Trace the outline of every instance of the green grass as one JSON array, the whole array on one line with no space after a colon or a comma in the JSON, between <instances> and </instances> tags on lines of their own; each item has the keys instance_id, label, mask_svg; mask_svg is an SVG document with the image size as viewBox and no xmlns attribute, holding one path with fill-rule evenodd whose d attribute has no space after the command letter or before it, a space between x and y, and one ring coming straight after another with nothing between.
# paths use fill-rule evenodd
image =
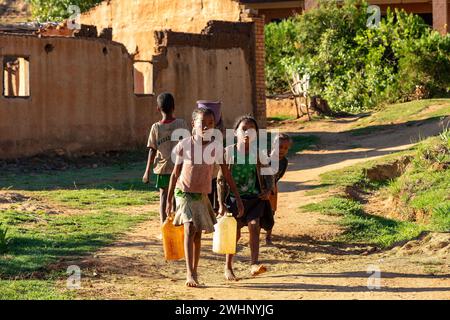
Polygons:
<instances>
[{"instance_id":1,"label":"green grass","mask_svg":"<svg viewBox=\"0 0 450 320\"><path fill-rule=\"evenodd\" d=\"M352 129L352 135L361 135L373 133L373 132L384 129L391 125L408 122L429 119L435 119L444 116L450 115L450 99L433 99L429 100L421 100L398 104L390 105L375 113L370 116L359 121ZM426 111L427 107L438 105L441 106L436 110Z\"/></svg>"},{"instance_id":2,"label":"green grass","mask_svg":"<svg viewBox=\"0 0 450 320\"><path fill-rule=\"evenodd\" d=\"M155 192L144 191L126 190L102 189L82 189L78 190L60 190L37 192L33 194L56 202L70 208L79 209L95 209L118 208L128 206L132 206L145 205L159 200L159 195Z\"/></svg>"},{"instance_id":3,"label":"green grass","mask_svg":"<svg viewBox=\"0 0 450 320\"><path fill-rule=\"evenodd\" d=\"M269 117L268 116L267 121L273 121L278 122L290 120L295 120L295 118L294 116L282 115L278 115L276 116Z\"/></svg>"},{"instance_id":4,"label":"green grass","mask_svg":"<svg viewBox=\"0 0 450 320\"><path fill-rule=\"evenodd\" d=\"M292 136L291 136L293 144L292 145L289 151L289 156L292 156L301 151L309 149L312 145L316 145L320 143L320 139L318 136L312 135L294 135Z\"/></svg>"},{"instance_id":5,"label":"green grass","mask_svg":"<svg viewBox=\"0 0 450 320\"><path fill-rule=\"evenodd\" d=\"M70 189L93 188L107 189L128 190L150 190L147 186L143 185L141 181L146 162L138 162L136 163L126 163L101 167L95 169L91 168L72 169L65 171L50 171L37 173L5 172L0 175L0 189L30 190L32 191L39 190Z\"/></svg>"},{"instance_id":6,"label":"green grass","mask_svg":"<svg viewBox=\"0 0 450 320\"><path fill-rule=\"evenodd\" d=\"M430 229L438 231L450 231L450 131L446 129L439 137L435 137L428 139L417 146L414 156L410 165L402 176L395 180L390 182L382 191L386 196L392 196L400 201L402 213L406 218L414 218L417 212L424 212L431 217Z\"/></svg>"},{"instance_id":7,"label":"green grass","mask_svg":"<svg viewBox=\"0 0 450 320\"><path fill-rule=\"evenodd\" d=\"M358 185L361 189L366 190L375 189L385 185L388 182L377 182L368 180L365 171L379 164L387 164L397 160L402 157L410 156L413 154L416 147L410 149L385 156L375 160L371 160L340 169L327 172L320 175L320 185L316 188L307 192L307 195L315 195L327 192L333 189L338 190L342 189L348 186Z\"/></svg>"},{"instance_id":8,"label":"green grass","mask_svg":"<svg viewBox=\"0 0 450 320\"><path fill-rule=\"evenodd\" d=\"M50 270L48 266L65 258L75 260L111 243L131 228L141 222L154 218L158 214L141 210L129 214L128 206L143 206L158 200L158 194L154 188L142 184L141 178L146 162L125 162L92 168L72 169L61 171L47 171L25 174L11 170L0 173L0 187L19 193L23 192L37 203L57 207L58 214L47 212L39 206L32 212L21 210L21 203L12 204L8 209L0 209L0 224L2 229L7 228L7 239L11 239L4 254L0 254L0 299L71 299L74 293L58 290L58 280L66 278L65 270ZM34 276L37 272L39 277Z\"/></svg>"},{"instance_id":9,"label":"green grass","mask_svg":"<svg viewBox=\"0 0 450 320\"><path fill-rule=\"evenodd\" d=\"M385 198L392 197L400 202L399 208L402 220L389 219L377 216L369 215L364 212L363 207L359 202L338 196L333 196L321 202L305 206L301 208L303 210L341 217L339 223L344 226L346 231L337 240L348 242L355 242L370 243L384 248L389 247L399 242L410 240L418 236L424 231L431 231L450 232L450 131L446 130L438 137L433 137L423 141L409 150L345 168L321 174L321 185L311 192L317 193L334 190L341 194L346 186L354 186L367 191L379 190ZM378 164L386 164L407 155L412 158L411 163L400 177L389 181L375 182L368 179L366 175L366 170ZM419 210L430 218L416 223L416 214Z\"/></svg>"},{"instance_id":10,"label":"green grass","mask_svg":"<svg viewBox=\"0 0 450 320\"><path fill-rule=\"evenodd\" d=\"M331 197L321 202L300 207L301 209L310 212L318 212L322 214L342 217L339 222L345 229L344 233L336 239L338 241L356 243L372 244L382 248L391 247L397 243L417 237L424 231L423 227L414 223L401 221L365 214L362 205L356 201L339 197Z\"/></svg>"},{"instance_id":11,"label":"green grass","mask_svg":"<svg viewBox=\"0 0 450 320\"><path fill-rule=\"evenodd\" d=\"M23 277L32 272L45 269L47 265L56 261L62 257L84 255L110 243L119 235L138 223L150 218L152 214L144 212L139 215L132 215L110 211L90 212L81 215L65 216L57 216L25 213L9 210L1 213L0 222L9 226L9 235L12 239L6 254L0 257L0 278Z\"/></svg>"},{"instance_id":12,"label":"green grass","mask_svg":"<svg viewBox=\"0 0 450 320\"><path fill-rule=\"evenodd\" d=\"M69 291L61 292L52 281L40 280L0 280L0 300L67 300L75 298L73 292L67 292Z\"/></svg>"}]
</instances>

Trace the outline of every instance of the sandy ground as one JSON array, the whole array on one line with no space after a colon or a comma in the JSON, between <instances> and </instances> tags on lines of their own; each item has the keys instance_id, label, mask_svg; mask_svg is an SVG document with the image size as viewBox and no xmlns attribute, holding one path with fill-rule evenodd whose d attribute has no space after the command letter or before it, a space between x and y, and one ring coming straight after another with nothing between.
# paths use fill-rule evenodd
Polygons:
<instances>
[{"instance_id":1,"label":"sandy ground","mask_svg":"<svg viewBox=\"0 0 450 320\"><path fill-rule=\"evenodd\" d=\"M439 123L433 122L393 126L383 131L363 136L351 136L346 132L356 119L341 119L315 123L300 131L298 123L289 123L281 129L293 133L298 132L319 135L322 143L311 151L306 151L291 158L289 171L280 186L279 210L276 217L273 246L261 246L261 260L269 269L267 273L255 278L249 276L249 260L248 235L246 229L239 245L235 271L242 280L231 283L223 279L224 257L212 253L212 237L208 235L204 237L199 273L202 286L196 289L185 289L185 262L164 262L161 242L156 237L159 233L159 221L155 219L141 224L113 245L105 248L81 261L67 262L79 264L83 271L82 288L78 292L79 299L255 299L259 300L270 299L450 299L450 257L445 254L436 254L437 250L449 244L450 237L446 234L431 235L415 244L383 252L372 253L372 247L363 245L337 245L331 239L341 231L333 218L315 213L299 212L298 207L319 200L322 196L306 196L305 192L317 186L319 174L404 149L417 142L419 138L437 134L441 129ZM430 242L438 244L435 250L419 250ZM371 275L378 271L382 275L378 284ZM158 210L155 206L147 210Z\"/></svg>"}]
</instances>

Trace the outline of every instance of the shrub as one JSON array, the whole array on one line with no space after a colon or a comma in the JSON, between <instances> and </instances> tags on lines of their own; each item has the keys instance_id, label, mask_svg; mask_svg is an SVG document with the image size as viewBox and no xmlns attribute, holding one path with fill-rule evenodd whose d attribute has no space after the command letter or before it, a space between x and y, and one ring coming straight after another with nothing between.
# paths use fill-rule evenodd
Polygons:
<instances>
[{"instance_id":1,"label":"shrub","mask_svg":"<svg viewBox=\"0 0 450 320\"><path fill-rule=\"evenodd\" d=\"M45 22L50 21L59 21L63 20L67 18L72 14L68 12L69 5L76 5L80 7L81 12L83 12L94 6L103 0L29 0L33 17L39 21Z\"/></svg>"},{"instance_id":2,"label":"shrub","mask_svg":"<svg viewBox=\"0 0 450 320\"><path fill-rule=\"evenodd\" d=\"M443 36L429 27L419 16L397 10L388 12L377 28L367 28L367 3L357 0L341 0L320 1L320 7L278 24L268 24L266 31L267 53L266 69L269 93L289 91L293 73L311 75L310 95L317 95L327 100L333 111L357 112L375 107L380 104L409 100L416 97L416 89L421 89L420 97L443 97L450 94L450 37Z\"/></svg>"}]
</instances>

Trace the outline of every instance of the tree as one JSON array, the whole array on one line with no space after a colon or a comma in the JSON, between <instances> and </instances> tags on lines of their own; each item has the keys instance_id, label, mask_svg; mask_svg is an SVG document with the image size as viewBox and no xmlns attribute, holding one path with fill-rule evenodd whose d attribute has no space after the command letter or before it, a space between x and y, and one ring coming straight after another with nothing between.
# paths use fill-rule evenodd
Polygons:
<instances>
[{"instance_id":1,"label":"tree","mask_svg":"<svg viewBox=\"0 0 450 320\"><path fill-rule=\"evenodd\" d=\"M61 21L67 18L76 13L74 10L70 10L68 6L74 5L80 7L80 12L84 12L102 1L103 0L29 0L31 7L32 14L34 18L41 22L54 21Z\"/></svg>"},{"instance_id":2,"label":"tree","mask_svg":"<svg viewBox=\"0 0 450 320\"><path fill-rule=\"evenodd\" d=\"M268 45L267 69L268 89L270 93L285 92L297 80L307 73L310 77L310 94L326 100L333 111L358 112L369 109L386 102L404 101L412 98L417 87L422 87L431 97L450 95L450 61L449 38L434 31L418 16L401 10L389 11L376 28L369 28L368 23L368 5L362 0L345 0L344 2L335 0L321 0L318 7L278 25L267 27L266 38Z\"/></svg>"}]
</instances>

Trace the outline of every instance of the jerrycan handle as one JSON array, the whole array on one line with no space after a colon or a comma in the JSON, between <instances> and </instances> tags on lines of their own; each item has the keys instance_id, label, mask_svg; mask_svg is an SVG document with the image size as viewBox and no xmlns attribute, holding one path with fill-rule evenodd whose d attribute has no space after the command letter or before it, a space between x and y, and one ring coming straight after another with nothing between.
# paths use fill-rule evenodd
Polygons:
<instances>
[{"instance_id":1,"label":"jerrycan handle","mask_svg":"<svg viewBox=\"0 0 450 320\"><path fill-rule=\"evenodd\" d=\"M175 213L171 213L171 214L167 216L166 220L170 222L174 220L175 218Z\"/></svg>"}]
</instances>

